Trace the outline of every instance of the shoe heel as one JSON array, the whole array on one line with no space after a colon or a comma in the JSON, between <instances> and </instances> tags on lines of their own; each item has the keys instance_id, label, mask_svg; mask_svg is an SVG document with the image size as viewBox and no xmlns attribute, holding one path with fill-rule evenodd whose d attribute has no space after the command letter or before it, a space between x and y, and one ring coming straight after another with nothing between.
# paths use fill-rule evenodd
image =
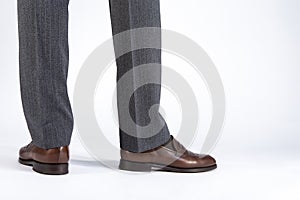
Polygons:
<instances>
[{"instance_id":1,"label":"shoe heel","mask_svg":"<svg viewBox=\"0 0 300 200\"><path fill-rule=\"evenodd\" d=\"M150 165L146 163L142 163L129 161L123 160L122 159L120 160L119 169L124 170L130 171L143 172L150 172L151 170L151 165Z\"/></svg>"},{"instance_id":2,"label":"shoe heel","mask_svg":"<svg viewBox=\"0 0 300 200\"><path fill-rule=\"evenodd\" d=\"M34 162L33 166L33 170L39 173L50 175L63 175L68 173L68 164L48 164L36 162Z\"/></svg>"}]
</instances>

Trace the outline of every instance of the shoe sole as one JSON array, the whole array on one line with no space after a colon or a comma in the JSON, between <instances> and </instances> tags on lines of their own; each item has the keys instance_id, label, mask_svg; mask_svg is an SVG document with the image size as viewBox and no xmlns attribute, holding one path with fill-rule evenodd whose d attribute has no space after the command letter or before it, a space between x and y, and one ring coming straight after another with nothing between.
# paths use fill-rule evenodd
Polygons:
<instances>
[{"instance_id":1,"label":"shoe sole","mask_svg":"<svg viewBox=\"0 0 300 200\"><path fill-rule=\"evenodd\" d=\"M27 166L31 166L34 171L42 174L49 175L63 175L68 174L68 163L64 164L51 164L43 163L33 160L26 160L19 158L19 163Z\"/></svg>"},{"instance_id":2,"label":"shoe sole","mask_svg":"<svg viewBox=\"0 0 300 200\"><path fill-rule=\"evenodd\" d=\"M143 163L130 161L122 160L123 159L120 160L119 169L129 171L141 172L160 171L170 172L185 173L196 173L205 172L213 170L217 168L217 166L216 164L211 166L206 167L192 168L179 168L170 166L166 166L152 163Z\"/></svg>"}]
</instances>

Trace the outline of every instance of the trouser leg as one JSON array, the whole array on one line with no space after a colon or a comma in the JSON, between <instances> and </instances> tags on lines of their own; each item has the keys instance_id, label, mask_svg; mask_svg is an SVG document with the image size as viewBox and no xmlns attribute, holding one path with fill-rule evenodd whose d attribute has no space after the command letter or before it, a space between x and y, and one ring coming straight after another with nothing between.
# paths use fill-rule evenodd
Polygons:
<instances>
[{"instance_id":1,"label":"trouser leg","mask_svg":"<svg viewBox=\"0 0 300 200\"><path fill-rule=\"evenodd\" d=\"M69 145L73 127L73 118L67 90L67 79L69 58L68 39L68 8L69 0L18 0L18 16L19 38L19 64L22 104L27 124L34 144L45 149Z\"/></svg>"},{"instance_id":2,"label":"trouser leg","mask_svg":"<svg viewBox=\"0 0 300 200\"><path fill-rule=\"evenodd\" d=\"M160 4L159 0L110 0L110 7L113 36L124 31L137 28L150 27L156 27L160 28L161 24L160 17ZM117 81L126 73L131 73L132 78L129 82L134 88L135 79L140 79L140 73L133 70L132 69L140 65L153 63L159 66L154 69L147 75L161 78L161 49L145 49L135 50L125 54L116 59L117 65ZM162 127L157 133L148 137L139 137L139 130L136 126L131 129L129 134L120 128L120 145L122 149L134 152L142 152L159 146L165 143L169 140L170 136L166 122L159 113L157 106L154 110L154 115L157 119L153 120L159 122L158 126ZM160 84L147 84L137 89L130 99L128 107L130 115L137 126L146 126L150 123L149 110L154 105L159 105L160 99L161 85ZM126 99L122 95L122 91L126 90L127 85L119 85L117 92L119 123L121 128L127 120L121 120L127 117L126 112L121 111L120 107L126 105ZM115 48L123 45L119 43L128 42L126 41L119 40L115 42ZM161 36L159 33L155 39L155 41L161 43ZM132 36L128 39L133 43L136 37Z\"/></svg>"}]
</instances>

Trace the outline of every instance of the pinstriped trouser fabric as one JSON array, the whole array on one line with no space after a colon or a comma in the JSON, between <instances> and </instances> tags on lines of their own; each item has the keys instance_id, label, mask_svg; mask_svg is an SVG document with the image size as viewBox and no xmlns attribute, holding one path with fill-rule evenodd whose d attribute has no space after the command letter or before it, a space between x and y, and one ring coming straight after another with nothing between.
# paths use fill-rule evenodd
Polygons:
<instances>
[{"instance_id":1,"label":"pinstriped trouser fabric","mask_svg":"<svg viewBox=\"0 0 300 200\"><path fill-rule=\"evenodd\" d=\"M69 0L18 0L19 53L20 77L22 103L25 116L29 131L31 135L33 143L38 146L46 149L69 145L71 138L73 127L73 115L69 100L67 89L67 79L69 63L68 30L68 10ZM110 9L113 34L115 34L135 28L150 27L160 27L160 15L159 0L110 0ZM148 84L137 89L130 101L129 111L134 121L141 126L146 125L150 122L148 112L151 106L160 102L160 95L161 85ZM135 129L130 135L123 132L120 128L120 145L122 149L134 152L142 152L159 146L167 141L170 137L168 128L163 118L158 114L163 127L156 135L146 138L141 138L135 137ZM150 63L161 64L161 50L157 49L141 49L129 53L117 58L117 81L127 72L138 65ZM123 97L118 94L118 106L122 104ZM154 73L160 77L161 73L157 69ZM126 114L119 111L119 117ZM160 43L161 38L158 35L157 39ZM138 76L138 74L133 74L133 76ZM134 40L133 36L130 40Z\"/></svg>"}]
</instances>

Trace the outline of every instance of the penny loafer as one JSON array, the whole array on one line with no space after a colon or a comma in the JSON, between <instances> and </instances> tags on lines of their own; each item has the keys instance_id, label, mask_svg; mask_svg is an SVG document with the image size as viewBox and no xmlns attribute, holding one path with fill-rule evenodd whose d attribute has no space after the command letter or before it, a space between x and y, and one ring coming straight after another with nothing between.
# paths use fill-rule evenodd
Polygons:
<instances>
[{"instance_id":1,"label":"penny loafer","mask_svg":"<svg viewBox=\"0 0 300 200\"><path fill-rule=\"evenodd\" d=\"M38 147L31 142L27 145L26 146L21 148L19 152L19 163L20 163L27 166L32 166L32 169L37 172L42 174L53 175L63 175L68 173L69 150L68 146L55 148L51 149L43 149Z\"/></svg>"},{"instance_id":2,"label":"penny loafer","mask_svg":"<svg viewBox=\"0 0 300 200\"><path fill-rule=\"evenodd\" d=\"M119 169L123 170L144 172L151 171L158 171L179 172L192 173L209 171L217 168L216 160L212 157L208 155L203 155L194 153L188 150L182 145L172 136L171 136L170 140L165 144L154 149L150 150L140 153L135 153L127 151L121 149L121 158L119 166Z\"/></svg>"}]
</instances>

